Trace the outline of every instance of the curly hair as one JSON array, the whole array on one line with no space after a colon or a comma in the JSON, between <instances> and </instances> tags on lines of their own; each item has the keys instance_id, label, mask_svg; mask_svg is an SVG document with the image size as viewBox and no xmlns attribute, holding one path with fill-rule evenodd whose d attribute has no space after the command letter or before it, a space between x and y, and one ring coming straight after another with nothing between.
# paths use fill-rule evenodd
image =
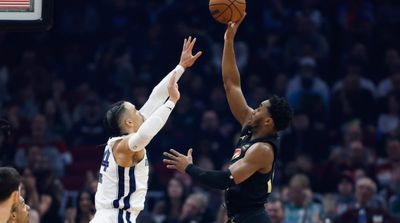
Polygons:
<instances>
[{"instance_id":1,"label":"curly hair","mask_svg":"<svg viewBox=\"0 0 400 223\"><path fill-rule=\"evenodd\" d=\"M275 128L278 132L279 131L286 129L290 124L292 120L293 115L293 111L291 107L287 101L282 97L279 97L275 95L273 97L269 99L269 101L271 105L268 109L271 116L274 122Z\"/></svg>"}]
</instances>

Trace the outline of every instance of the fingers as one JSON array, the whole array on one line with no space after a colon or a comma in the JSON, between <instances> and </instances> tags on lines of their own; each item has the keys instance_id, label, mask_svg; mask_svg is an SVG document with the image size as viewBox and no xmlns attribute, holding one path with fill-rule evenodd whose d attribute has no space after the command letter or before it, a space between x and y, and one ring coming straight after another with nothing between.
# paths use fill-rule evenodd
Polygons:
<instances>
[{"instance_id":1,"label":"fingers","mask_svg":"<svg viewBox=\"0 0 400 223\"><path fill-rule=\"evenodd\" d=\"M170 151L173 155L178 156L184 156L182 154L173 149L170 149Z\"/></svg>"},{"instance_id":2,"label":"fingers","mask_svg":"<svg viewBox=\"0 0 400 223\"><path fill-rule=\"evenodd\" d=\"M173 169L177 170L176 166L174 165L167 165L167 167L166 165L167 169Z\"/></svg>"},{"instance_id":3,"label":"fingers","mask_svg":"<svg viewBox=\"0 0 400 223\"><path fill-rule=\"evenodd\" d=\"M182 51L186 51L189 47L191 42L192 37L190 36L186 39L185 37Z\"/></svg>"},{"instance_id":4,"label":"fingers","mask_svg":"<svg viewBox=\"0 0 400 223\"><path fill-rule=\"evenodd\" d=\"M187 39L185 38L184 40L182 52L183 51L186 49L187 45Z\"/></svg>"},{"instance_id":5,"label":"fingers","mask_svg":"<svg viewBox=\"0 0 400 223\"><path fill-rule=\"evenodd\" d=\"M188 151L188 156L191 157L192 155L193 149L191 147Z\"/></svg>"},{"instance_id":6,"label":"fingers","mask_svg":"<svg viewBox=\"0 0 400 223\"><path fill-rule=\"evenodd\" d=\"M228 29L231 28L231 29L236 28L238 28L242 22L245 18L247 13L245 13L241 19L237 22L236 23L231 21L229 22L228 23Z\"/></svg>"},{"instance_id":7,"label":"fingers","mask_svg":"<svg viewBox=\"0 0 400 223\"><path fill-rule=\"evenodd\" d=\"M227 30L232 29L233 28L235 23L231 21L229 22L228 22L227 26Z\"/></svg>"},{"instance_id":8,"label":"fingers","mask_svg":"<svg viewBox=\"0 0 400 223\"><path fill-rule=\"evenodd\" d=\"M191 50L192 50L197 39L195 37L192 42L190 44L188 49Z\"/></svg>"},{"instance_id":9,"label":"fingers","mask_svg":"<svg viewBox=\"0 0 400 223\"><path fill-rule=\"evenodd\" d=\"M175 165L178 163L176 161L167 159L163 159L163 162L166 164L171 165Z\"/></svg>"},{"instance_id":10,"label":"fingers","mask_svg":"<svg viewBox=\"0 0 400 223\"><path fill-rule=\"evenodd\" d=\"M197 39L198 38L193 38L193 40L191 36L190 36L186 39L185 37L183 47L183 51L190 50L192 50Z\"/></svg>"},{"instance_id":11,"label":"fingers","mask_svg":"<svg viewBox=\"0 0 400 223\"><path fill-rule=\"evenodd\" d=\"M195 59L193 60L197 60L202 54L202 51L198 51L200 52L197 52L193 58Z\"/></svg>"},{"instance_id":12,"label":"fingers","mask_svg":"<svg viewBox=\"0 0 400 223\"><path fill-rule=\"evenodd\" d=\"M162 154L172 160L177 160L177 156L171 154L167 152L165 152Z\"/></svg>"},{"instance_id":13,"label":"fingers","mask_svg":"<svg viewBox=\"0 0 400 223\"><path fill-rule=\"evenodd\" d=\"M245 12L242 18L237 22L237 26L239 26L246 16L248 14Z\"/></svg>"}]
</instances>

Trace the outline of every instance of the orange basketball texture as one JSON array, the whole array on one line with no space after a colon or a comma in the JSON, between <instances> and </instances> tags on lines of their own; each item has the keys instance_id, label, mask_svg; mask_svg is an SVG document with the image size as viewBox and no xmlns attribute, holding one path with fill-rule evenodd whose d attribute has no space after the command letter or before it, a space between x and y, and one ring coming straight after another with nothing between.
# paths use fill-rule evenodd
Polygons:
<instances>
[{"instance_id":1,"label":"orange basketball texture","mask_svg":"<svg viewBox=\"0 0 400 223\"><path fill-rule=\"evenodd\" d=\"M209 3L209 8L210 12L214 19L216 19L218 22L226 24L230 21L237 22L242 18L245 12L246 8L246 4L245 0L210 0Z\"/></svg>"}]
</instances>

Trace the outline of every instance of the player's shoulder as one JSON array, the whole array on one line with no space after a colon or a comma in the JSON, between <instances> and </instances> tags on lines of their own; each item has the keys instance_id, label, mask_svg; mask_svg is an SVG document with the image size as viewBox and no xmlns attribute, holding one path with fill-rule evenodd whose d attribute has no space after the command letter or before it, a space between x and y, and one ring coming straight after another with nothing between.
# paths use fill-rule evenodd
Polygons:
<instances>
[{"instance_id":1,"label":"player's shoulder","mask_svg":"<svg viewBox=\"0 0 400 223\"><path fill-rule=\"evenodd\" d=\"M258 156L268 156L273 155L273 148L271 144L267 142L258 142L256 143L255 143L250 147L249 152L250 154Z\"/></svg>"}]
</instances>

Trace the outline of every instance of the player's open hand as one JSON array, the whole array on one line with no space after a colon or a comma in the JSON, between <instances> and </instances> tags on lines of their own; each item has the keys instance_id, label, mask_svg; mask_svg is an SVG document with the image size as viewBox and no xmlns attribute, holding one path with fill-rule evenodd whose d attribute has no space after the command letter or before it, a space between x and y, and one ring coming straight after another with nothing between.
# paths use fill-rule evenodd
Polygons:
<instances>
[{"instance_id":1,"label":"player's open hand","mask_svg":"<svg viewBox=\"0 0 400 223\"><path fill-rule=\"evenodd\" d=\"M174 169L184 173L188 165L193 163L192 152L194 150L190 149L189 148L188 152L187 156L184 155L180 153L173 149L169 149L171 150L168 152L164 152L163 155L168 158L163 160L163 161L166 165L168 169Z\"/></svg>"},{"instance_id":2,"label":"player's open hand","mask_svg":"<svg viewBox=\"0 0 400 223\"><path fill-rule=\"evenodd\" d=\"M202 55L202 51L197 52L194 56L192 54L193 48L195 44L196 40L196 38L191 39L193 38L190 35L188 39L185 38L184 40L183 47L179 64L180 65L185 69L186 69L192 66L197 59Z\"/></svg>"},{"instance_id":3,"label":"player's open hand","mask_svg":"<svg viewBox=\"0 0 400 223\"><path fill-rule=\"evenodd\" d=\"M241 19L236 23L232 22L232 21L228 23L226 31L224 36L224 40L227 41L233 41L235 37L237 30L241 23L244 19L246 16L246 12Z\"/></svg>"}]
</instances>

